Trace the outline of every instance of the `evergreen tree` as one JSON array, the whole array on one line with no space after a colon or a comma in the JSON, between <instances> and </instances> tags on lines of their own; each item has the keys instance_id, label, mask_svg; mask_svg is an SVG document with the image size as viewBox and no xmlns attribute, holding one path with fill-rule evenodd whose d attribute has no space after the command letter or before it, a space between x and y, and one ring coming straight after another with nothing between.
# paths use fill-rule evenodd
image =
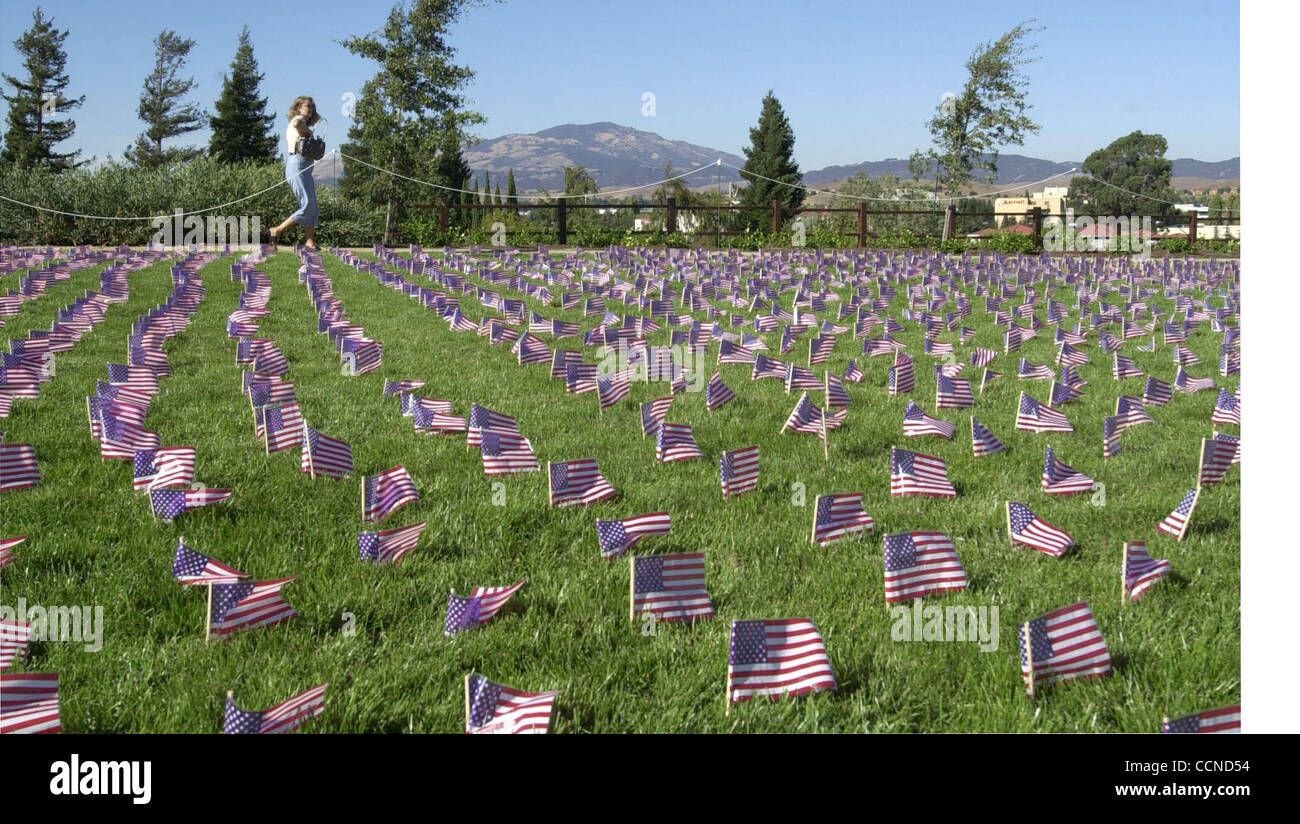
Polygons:
<instances>
[{"instance_id":1,"label":"evergreen tree","mask_svg":"<svg viewBox=\"0 0 1300 824\"><path fill-rule=\"evenodd\" d=\"M217 116L210 118L212 136L209 147L209 154L221 162L232 163L246 160L259 161L273 161L277 159L278 136L271 126L276 119L274 114L266 114L267 98L259 97L259 84L265 76L258 72L248 28L245 24L240 34L238 47L228 75L224 76L222 94L216 105Z\"/></svg>"},{"instance_id":2,"label":"evergreen tree","mask_svg":"<svg viewBox=\"0 0 1300 824\"><path fill-rule=\"evenodd\" d=\"M740 175L751 184L743 191L741 205L756 206L769 206L773 200L780 201L786 210L800 208L806 193L798 187L803 178L793 156L795 137L791 126L779 102L770 89L762 102L762 109L758 125L750 130L751 146L744 149L747 160ZM770 217L762 212L748 211L742 213L742 220L750 229L762 231L770 226Z\"/></svg>"},{"instance_id":3,"label":"evergreen tree","mask_svg":"<svg viewBox=\"0 0 1300 824\"><path fill-rule=\"evenodd\" d=\"M490 172L485 170L484 179L483 202L487 205L491 205L491 191Z\"/></svg>"},{"instance_id":4,"label":"evergreen tree","mask_svg":"<svg viewBox=\"0 0 1300 824\"><path fill-rule=\"evenodd\" d=\"M498 183L495 187L493 201L494 205L504 205L504 200L501 193L500 184Z\"/></svg>"},{"instance_id":5,"label":"evergreen tree","mask_svg":"<svg viewBox=\"0 0 1300 824\"><path fill-rule=\"evenodd\" d=\"M179 37L174 31L164 30L155 38L156 61L154 70L146 77L138 111L139 117L148 127L125 152L126 159L138 167L151 169L172 163L189 161L202 154L204 149L196 146L163 148L163 141L199 130L204 123L204 113L197 105L181 100L197 86L194 80L179 77L188 55L195 44L193 40Z\"/></svg>"},{"instance_id":6,"label":"evergreen tree","mask_svg":"<svg viewBox=\"0 0 1300 824\"><path fill-rule=\"evenodd\" d=\"M482 209L471 209L470 211L472 218L471 224L475 229L482 225ZM473 191L471 203L481 204L482 200L476 175L473 179Z\"/></svg>"},{"instance_id":7,"label":"evergreen tree","mask_svg":"<svg viewBox=\"0 0 1300 824\"><path fill-rule=\"evenodd\" d=\"M54 151L53 145L71 138L77 126L73 120L58 120L51 116L82 106L85 98L68 99L63 93L70 82L64 71L67 56L62 47L69 32L56 30L38 6L33 15L33 25L13 44L23 58L28 75L24 81L4 73L4 82L13 89L13 94L0 94L8 105L7 128L0 156L0 165L43 166L58 173L81 164L76 160L80 152L60 153Z\"/></svg>"},{"instance_id":8,"label":"evergreen tree","mask_svg":"<svg viewBox=\"0 0 1300 824\"><path fill-rule=\"evenodd\" d=\"M451 189L467 189L471 170L462 153L461 146L461 134L454 126L444 129L439 143L434 170L434 181ZM449 217L449 225L459 227L469 225L467 210L461 209L451 209ZM458 191L444 191L441 195L451 206L468 203L468 195Z\"/></svg>"},{"instance_id":9,"label":"evergreen tree","mask_svg":"<svg viewBox=\"0 0 1300 824\"><path fill-rule=\"evenodd\" d=\"M513 168L511 168L508 173L506 198L509 206L513 207L517 207L518 203L518 197L515 179L513 172Z\"/></svg>"}]
</instances>

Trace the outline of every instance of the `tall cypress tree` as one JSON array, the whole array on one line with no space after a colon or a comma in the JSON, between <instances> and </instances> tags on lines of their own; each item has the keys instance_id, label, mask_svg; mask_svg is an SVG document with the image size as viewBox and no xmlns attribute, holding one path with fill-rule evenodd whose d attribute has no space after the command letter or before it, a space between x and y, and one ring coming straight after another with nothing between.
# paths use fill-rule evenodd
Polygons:
<instances>
[{"instance_id":1,"label":"tall cypress tree","mask_svg":"<svg viewBox=\"0 0 1300 824\"><path fill-rule=\"evenodd\" d=\"M773 92L769 90L762 103L762 110L757 127L750 129L751 146L744 149L747 160L740 175L751 184L745 189L741 199L742 205L757 206L769 206L772 200L780 201L785 209L795 209L801 206L806 192L793 186L801 185L802 175L793 158L794 134L789 121ZM762 212L742 212L744 222L752 229L761 230L770 226L770 217Z\"/></svg>"},{"instance_id":2,"label":"tall cypress tree","mask_svg":"<svg viewBox=\"0 0 1300 824\"><path fill-rule=\"evenodd\" d=\"M510 168L508 173L506 199L509 206L513 208L518 206L518 197L515 179L513 172L513 168Z\"/></svg>"},{"instance_id":3,"label":"tall cypress tree","mask_svg":"<svg viewBox=\"0 0 1300 824\"><path fill-rule=\"evenodd\" d=\"M53 150L54 144L70 139L76 128L75 120L56 120L52 115L69 111L82 105L85 96L74 99L63 96L70 80L64 72L67 57L62 46L69 32L55 29L39 7L34 11L32 27L13 43L22 57L28 76L24 81L4 73L4 82L13 89L13 93L0 95L8 103L7 128L0 156L0 165L43 166L58 172L80 165L76 160L81 152L59 153Z\"/></svg>"},{"instance_id":4,"label":"tall cypress tree","mask_svg":"<svg viewBox=\"0 0 1300 824\"><path fill-rule=\"evenodd\" d=\"M434 172L435 182L453 189L467 189L471 170L464 158L461 148L462 133L452 125L444 129L439 142ZM450 225L461 227L471 224L466 209L453 209L450 214ZM443 192L448 203L454 205L469 202L465 192Z\"/></svg>"},{"instance_id":5,"label":"tall cypress tree","mask_svg":"<svg viewBox=\"0 0 1300 824\"><path fill-rule=\"evenodd\" d=\"M209 119L213 134L209 146L209 154L221 162L232 163L248 160L257 161L273 161L277 159L278 135L271 129L276 115L266 114L267 98L259 97L259 84L265 76L260 73L254 56L248 28L245 24L239 38L239 44L228 75L224 75L222 94L216 105L216 116Z\"/></svg>"},{"instance_id":6,"label":"tall cypress tree","mask_svg":"<svg viewBox=\"0 0 1300 824\"><path fill-rule=\"evenodd\" d=\"M193 40L182 38L172 31L164 30L155 38L156 61L154 70L146 77L138 111L139 118L146 123L147 129L125 153L127 160L139 167L150 169L180 161L189 161L202 154L204 149L196 146L163 148L162 141L201 129L204 121L204 114L197 105L181 101L196 85L195 80L179 78L187 57L195 44Z\"/></svg>"}]
</instances>

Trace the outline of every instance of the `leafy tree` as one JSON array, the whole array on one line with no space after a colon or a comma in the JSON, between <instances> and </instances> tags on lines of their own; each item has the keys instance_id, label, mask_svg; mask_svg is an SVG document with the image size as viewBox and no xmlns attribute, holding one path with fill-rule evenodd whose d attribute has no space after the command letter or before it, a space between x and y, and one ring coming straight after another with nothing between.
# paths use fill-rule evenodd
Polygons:
<instances>
[{"instance_id":1,"label":"leafy tree","mask_svg":"<svg viewBox=\"0 0 1300 824\"><path fill-rule=\"evenodd\" d=\"M672 197L678 210L697 204L696 198L685 185L682 179L670 180L675 177L675 172L670 159L665 165L663 176L665 182L656 188L652 195L653 201L659 203L667 203L668 199ZM666 209L660 208L653 211L655 225L665 227L663 231L672 232L678 231L678 227L667 227L667 220ZM678 223L684 228L688 222L679 211L678 216Z\"/></svg>"},{"instance_id":2,"label":"leafy tree","mask_svg":"<svg viewBox=\"0 0 1300 824\"><path fill-rule=\"evenodd\" d=\"M156 54L155 68L145 80L137 115L148 127L125 152L126 159L137 167L150 169L176 162L188 161L203 154L203 148L194 146L163 148L163 141L199 130L204 123L204 114L197 105L182 100L196 85L195 80L180 78L188 55L195 44L193 40L179 37L174 31L163 30L155 40Z\"/></svg>"},{"instance_id":3,"label":"leafy tree","mask_svg":"<svg viewBox=\"0 0 1300 824\"><path fill-rule=\"evenodd\" d=\"M81 106L85 98L67 98L63 93L70 81L64 71L67 56L62 47L69 32L56 30L38 6L33 15L33 25L13 44L22 56L28 76L24 81L4 73L4 82L13 89L13 94L0 94L8 105L7 128L0 156L0 165L40 166L59 172L82 165L76 161L81 152L59 153L54 151L54 145L72 137L76 126L75 121L54 119L51 115L66 112Z\"/></svg>"},{"instance_id":4,"label":"leafy tree","mask_svg":"<svg viewBox=\"0 0 1300 824\"><path fill-rule=\"evenodd\" d=\"M466 101L462 91L474 75L472 69L454 64L455 51L448 43L449 30L470 0L417 0L408 7L400 4L393 7L382 31L343 40L342 45L352 53L376 62L380 68L363 87L343 151L363 161L424 180L434 175L438 151L446 130L462 131L466 126L483 122L481 115L464 109ZM372 177L346 176L343 195L386 207L384 241L388 242L392 227L394 206L428 197L428 189L390 175L380 174Z\"/></svg>"},{"instance_id":5,"label":"leafy tree","mask_svg":"<svg viewBox=\"0 0 1300 824\"><path fill-rule=\"evenodd\" d=\"M566 166L565 171L565 194L571 196L581 196L589 194L599 193L599 185L590 175L585 168L578 166Z\"/></svg>"},{"instance_id":6,"label":"leafy tree","mask_svg":"<svg viewBox=\"0 0 1300 824\"><path fill-rule=\"evenodd\" d=\"M1040 127L1025 114L1032 107L1026 101L1029 78L1023 72L1024 66L1039 59L1027 56L1033 47L1024 43L1025 37L1043 29L1031 26L1031 19L1019 24L996 41L978 46L966 63L969 76L960 94L944 101L927 125L934 142L933 148L912 154L910 169L922 168L927 160L934 165L937 185L951 195L958 195L971 181L992 182L996 180L999 149L1006 145L1023 145L1025 134L1038 132Z\"/></svg>"},{"instance_id":7,"label":"leafy tree","mask_svg":"<svg viewBox=\"0 0 1300 824\"><path fill-rule=\"evenodd\" d=\"M259 95L259 84L265 76L258 72L258 66L253 53L248 26L242 28L230 74L224 76L222 93L216 104L216 116L209 119L212 133L208 154L223 162L232 163L246 160L259 161L273 161L277 159L278 136L272 128L276 115L266 113L268 99Z\"/></svg>"},{"instance_id":8,"label":"leafy tree","mask_svg":"<svg viewBox=\"0 0 1300 824\"><path fill-rule=\"evenodd\" d=\"M741 204L749 206L769 206L773 200L781 202L785 210L797 209L804 203L805 191L798 187L802 181L802 175L793 157L795 137L790 123L774 93L770 89L763 100L758 126L750 129L751 145L743 150L747 160L740 175L750 184L742 193ZM742 212L741 222L749 228L763 231L770 226L770 219L763 211Z\"/></svg>"},{"instance_id":9,"label":"leafy tree","mask_svg":"<svg viewBox=\"0 0 1300 824\"><path fill-rule=\"evenodd\" d=\"M1174 201L1175 194L1170 183L1173 163L1164 157L1168 142L1163 136L1135 131L1090 154L1083 164L1082 170L1093 177L1077 176L1072 179L1069 193L1070 199L1075 208L1099 215L1144 215L1167 216L1173 213L1172 205L1160 201Z\"/></svg>"}]
</instances>

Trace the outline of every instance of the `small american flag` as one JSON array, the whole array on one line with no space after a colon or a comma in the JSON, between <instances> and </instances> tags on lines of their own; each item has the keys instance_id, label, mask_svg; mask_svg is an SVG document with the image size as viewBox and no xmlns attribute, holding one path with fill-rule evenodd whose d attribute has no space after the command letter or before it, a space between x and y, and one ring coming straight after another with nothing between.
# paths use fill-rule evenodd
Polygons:
<instances>
[{"instance_id":1,"label":"small american flag","mask_svg":"<svg viewBox=\"0 0 1300 824\"><path fill-rule=\"evenodd\" d=\"M955 432L956 425L951 422L944 421L930 417L915 403L910 401L904 415L903 429L904 435L910 437L917 437L927 435L936 435L951 440Z\"/></svg>"},{"instance_id":2,"label":"small american flag","mask_svg":"<svg viewBox=\"0 0 1300 824\"><path fill-rule=\"evenodd\" d=\"M135 491L142 491L165 488L169 486L187 486L193 484L196 464L196 450L192 447L169 447L153 450L139 450L135 452L133 464L133 482Z\"/></svg>"},{"instance_id":3,"label":"small american flag","mask_svg":"<svg viewBox=\"0 0 1300 824\"><path fill-rule=\"evenodd\" d=\"M722 492L724 500L751 491L757 487L759 475L759 446L752 446L723 453L720 460L720 471Z\"/></svg>"},{"instance_id":4,"label":"small american flag","mask_svg":"<svg viewBox=\"0 0 1300 824\"><path fill-rule=\"evenodd\" d=\"M1022 343L1022 328L1013 326L1004 332L1004 350L1007 354L1019 350Z\"/></svg>"},{"instance_id":5,"label":"small american flag","mask_svg":"<svg viewBox=\"0 0 1300 824\"><path fill-rule=\"evenodd\" d=\"M608 559L622 555L632 546L648 535L668 535L671 528L671 519L669 513L664 511L619 520L605 521L597 519L596 524L598 540L602 556Z\"/></svg>"},{"instance_id":6,"label":"small american flag","mask_svg":"<svg viewBox=\"0 0 1300 824\"><path fill-rule=\"evenodd\" d=\"M214 584L211 592L210 639L224 638L237 631L273 625L297 618L299 614L282 598L281 589L297 577L291 577L272 581Z\"/></svg>"},{"instance_id":7,"label":"small american flag","mask_svg":"<svg viewBox=\"0 0 1300 824\"><path fill-rule=\"evenodd\" d=\"M1191 350L1183 346L1175 345L1172 353L1174 362L1182 366L1199 364L1200 360Z\"/></svg>"},{"instance_id":8,"label":"small american flag","mask_svg":"<svg viewBox=\"0 0 1300 824\"><path fill-rule=\"evenodd\" d=\"M1163 732L1167 734L1194 733L1240 733L1240 704L1194 714L1173 720L1164 720Z\"/></svg>"},{"instance_id":9,"label":"small american flag","mask_svg":"<svg viewBox=\"0 0 1300 824\"><path fill-rule=\"evenodd\" d=\"M985 367L995 360L1000 355L994 350L984 349L977 346L969 359L972 366Z\"/></svg>"},{"instance_id":10,"label":"small american flag","mask_svg":"<svg viewBox=\"0 0 1300 824\"><path fill-rule=\"evenodd\" d=\"M56 733L61 732L58 675L51 673L19 673L0 675L0 734Z\"/></svg>"},{"instance_id":11,"label":"small american flag","mask_svg":"<svg viewBox=\"0 0 1300 824\"><path fill-rule=\"evenodd\" d=\"M26 541L26 536L19 536L17 537L0 539L0 569L14 562L14 548Z\"/></svg>"},{"instance_id":12,"label":"small american flag","mask_svg":"<svg viewBox=\"0 0 1300 824\"><path fill-rule=\"evenodd\" d=\"M1149 375L1143 394L1142 403L1159 407L1167 404L1172 398L1172 385Z\"/></svg>"},{"instance_id":13,"label":"small american flag","mask_svg":"<svg viewBox=\"0 0 1300 824\"><path fill-rule=\"evenodd\" d=\"M1005 445L984 425L972 416L972 441L974 458L979 458L1006 451Z\"/></svg>"},{"instance_id":14,"label":"small american flag","mask_svg":"<svg viewBox=\"0 0 1300 824\"><path fill-rule=\"evenodd\" d=\"M488 475L502 475L536 471L540 471L540 464L533 451L529 439L518 435L492 431L484 431L480 433L479 445L484 472ZM470 429L471 434L476 430Z\"/></svg>"},{"instance_id":15,"label":"small american flag","mask_svg":"<svg viewBox=\"0 0 1300 824\"><path fill-rule=\"evenodd\" d=\"M344 478L354 473L352 448L348 442L326 436L304 423L301 463L302 473L314 476L322 475L335 478Z\"/></svg>"},{"instance_id":16,"label":"small american flag","mask_svg":"<svg viewBox=\"0 0 1300 824\"><path fill-rule=\"evenodd\" d=\"M614 406L630 394L631 386L629 380L612 377L598 377L596 382L601 410Z\"/></svg>"},{"instance_id":17,"label":"small american flag","mask_svg":"<svg viewBox=\"0 0 1300 824\"><path fill-rule=\"evenodd\" d=\"M1181 541L1185 536L1190 522L1191 516L1199 497L1200 487L1196 487L1188 492L1174 511L1159 523L1157 528L1163 533L1173 536Z\"/></svg>"},{"instance_id":18,"label":"small american flag","mask_svg":"<svg viewBox=\"0 0 1300 824\"><path fill-rule=\"evenodd\" d=\"M1145 374L1139 369L1131 359L1120 355L1114 352L1113 375L1116 381L1130 378L1141 377Z\"/></svg>"},{"instance_id":19,"label":"small american flag","mask_svg":"<svg viewBox=\"0 0 1300 824\"><path fill-rule=\"evenodd\" d=\"M550 363L552 359L550 350L543 340L530 333L524 333L511 349L512 353L516 354L520 365L525 365L541 363Z\"/></svg>"},{"instance_id":20,"label":"small american flag","mask_svg":"<svg viewBox=\"0 0 1300 824\"><path fill-rule=\"evenodd\" d=\"M419 500L419 494L414 482L404 466L400 465L375 475L362 477L362 521L381 521L405 505Z\"/></svg>"},{"instance_id":21,"label":"small american flag","mask_svg":"<svg viewBox=\"0 0 1300 824\"><path fill-rule=\"evenodd\" d=\"M1146 411L1143 401L1131 396L1124 395L1117 399L1115 416L1117 417L1121 432L1129 427L1156 422Z\"/></svg>"},{"instance_id":22,"label":"small american flag","mask_svg":"<svg viewBox=\"0 0 1300 824\"><path fill-rule=\"evenodd\" d=\"M1034 699L1038 685L1045 686L1080 678L1108 676L1111 672L1110 655L1087 602L1080 603L1056 610L1026 623L1020 628L1019 637L1023 681L1029 697Z\"/></svg>"},{"instance_id":23,"label":"small american flag","mask_svg":"<svg viewBox=\"0 0 1300 824\"><path fill-rule=\"evenodd\" d=\"M1057 407L1067 402L1083 397L1082 390L1072 385L1053 380L1050 389L1050 406Z\"/></svg>"},{"instance_id":24,"label":"small american flag","mask_svg":"<svg viewBox=\"0 0 1300 824\"><path fill-rule=\"evenodd\" d=\"M151 505L153 513L165 521L170 522L183 513L226 500L234 493L229 489L210 489L203 488L186 490L150 490Z\"/></svg>"},{"instance_id":25,"label":"small american flag","mask_svg":"<svg viewBox=\"0 0 1300 824\"><path fill-rule=\"evenodd\" d=\"M936 408L956 409L969 408L974 405L974 398L969 381L963 378L951 377L940 374L936 376Z\"/></svg>"},{"instance_id":26,"label":"small american flag","mask_svg":"<svg viewBox=\"0 0 1300 824\"><path fill-rule=\"evenodd\" d=\"M1241 426L1241 413L1240 398L1221 388L1212 417L1212 423Z\"/></svg>"},{"instance_id":27,"label":"small american flag","mask_svg":"<svg viewBox=\"0 0 1300 824\"><path fill-rule=\"evenodd\" d=\"M941 532L910 532L884 536L885 581L885 597L887 603L916 599L943 593L964 590L967 586L967 576L950 537Z\"/></svg>"},{"instance_id":28,"label":"small american flag","mask_svg":"<svg viewBox=\"0 0 1300 824\"><path fill-rule=\"evenodd\" d=\"M826 372L826 405L828 409L844 408L850 405L851 399L847 392L842 380L839 376Z\"/></svg>"},{"instance_id":29,"label":"small american flag","mask_svg":"<svg viewBox=\"0 0 1300 824\"><path fill-rule=\"evenodd\" d=\"M1060 346L1056 361L1057 364L1083 365L1088 363L1088 355L1082 350L1076 348L1067 342L1063 342Z\"/></svg>"},{"instance_id":30,"label":"small american flag","mask_svg":"<svg viewBox=\"0 0 1300 824\"><path fill-rule=\"evenodd\" d=\"M717 364L752 364L755 359L755 353L751 348L724 340L720 343L720 347Z\"/></svg>"},{"instance_id":31,"label":"small american flag","mask_svg":"<svg viewBox=\"0 0 1300 824\"><path fill-rule=\"evenodd\" d=\"M757 380L763 378L776 378L784 381L788 372L787 364L779 360L758 353L755 357L751 376L751 380Z\"/></svg>"},{"instance_id":32,"label":"small american flag","mask_svg":"<svg viewBox=\"0 0 1300 824\"><path fill-rule=\"evenodd\" d=\"M909 497L918 496L951 498L956 497L956 491L948 477L946 463L942 458L892 447L891 452L891 493L893 497Z\"/></svg>"},{"instance_id":33,"label":"small american flag","mask_svg":"<svg viewBox=\"0 0 1300 824\"><path fill-rule=\"evenodd\" d=\"M856 360L850 361L844 380L852 382L861 382L865 379L865 375L859 367Z\"/></svg>"},{"instance_id":34,"label":"small american flag","mask_svg":"<svg viewBox=\"0 0 1300 824\"><path fill-rule=\"evenodd\" d=\"M427 521L422 521L412 525L374 532L365 532L358 535L359 556L362 561L373 563L391 562L398 563L404 555L416 548Z\"/></svg>"},{"instance_id":35,"label":"small american flag","mask_svg":"<svg viewBox=\"0 0 1300 824\"><path fill-rule=\"evenodd\" d=\"M548 473L551 505L562 507L578 505L586 505L617 496L618 492L601 473L596 459L582 459L574 461L548 463Z\"/></svg>"},{"instance_id":36,"label":"small american flag","mask_svg":"<svg viewBox=\"0 0 1300 824\"><path fill-rule=\"evenodd\" d=\"M987 385L994 380L1001 377L1001 373L995 371L990 369L984 369L981 379L980 390L982 393Z\"/></svg>"},{"instance_id":37,"label":"small american flag","mask_svg":"<svg viewBox=\"0 0 1300 824\"><path fill-rule=\"evenodd\" d=\"M1123 588L1126 598L1134 603L1153 586L1170 575L1172 568L1169 560L1155 560L1149 555L1145 542L1127 542L1124 548L1125 553L1122 572Z\"/></svg>"},{"instance_id":38,"label":"small american flag","mask_svg":"<svg viewBox=\"0 0 1300 824\"><path fill-rule=\"evenodd\" d=\"M787 395L792 389L809 390L821 390L824 386L823 382L809 369L792 364L788 364L784 384Z\"/></svg>"},{"instance_id":39,"label":"small american flag","mask_svg":"<svg viewBox=\"0 0 1300 824\"><path fill-rule=\"evenodd\" d=\"M249 576L215 559L198 552L184 544L182 539L179 543L173 567L173 575L181 585L235 583Z\"/></svg>"},{"instance_id":40,"label":"small american flag","mask_svg":"<svg viewBox=\"0 0 1300 824\"><path fill-rule=\"evenodd\" d=\"M664 423L659 427L656 445L656 460L661 463L683 461L703 458L703 453L694 439L692 427L686 424L674 423Z\"/></svg>"},{"instance_id":41,"label":"small american flag","mask_svg":"<svg viewBox=\"0 0 1300 824\"><path fill-rule=\"evenodd\" d=\"M418 389L426 385L426 380L386 380L384 386L384 395L388 396L397 395Z\"/></svg>"},{"instance_id":42,"label":"small american flag","mask_svg":"<svg viewBox=\"0 0 1300 824\"><path fill-rule=\"evenodd\" d=\"M1215 382L1212 377L1206 378L1191 378L1180 365L1175 378L1174 385L1176 390L1186 393L1190 393L1215 388Z\"/></svg>"},{"instance_id":43,"label":"small american flag","mask_svg":"<svg viewBox=\"0 0 1300 824\"><path fill-rule=\"evenodd\" d=\"M672 405L674 398L670 397L660 398L640 405L640 409L643 437L656 433L659 429Z\"/></svg>"},{"instance_id":44,"label":"small american flag","mask_svg":"<svg viewBox=\"0 0 1300 824\"><path fill-rule=\"evenodd\" d=\"M864 510L862 505L863 493L850 493L818 496L816 503L812 536L812 542L820 546L825 546L851 535L868 532L874 528L874 519Z\"/></svg>"},{"instance_id":45,"label":"small american flag","mask_svg":"<svg viewBox=\"0 0 1300 824\"><path fill-rule=\"evenodd\" d=\"M1198 484L1202 486L1212 485L1221 482L1232 464L1237 450L1237 445L1211 438L1203 438L1198 479Z\"/></svg>"},{"instance_id":46,"label":"small american flag","mask_svg":"<svg viewBox=\"0 0 1300 824\"><path fill-rule=\"evenodd\" d=\"M1120 436L1123 429L1118 416L1109 416L1103 420L1103 458L1112 458L1120 454L1122 447Z\"/></svg>"},{"instance_id":47,"label":"small american flag","mask_svg":"<svg viewBox=\"0 0 1300 824\"><path fill-rule=\"evenodd\" d=\"M1012 542L1024 544L1057 558L1062 557L1076 543L1067 533L1037 517L1029 508L1020 503L1008 502L1007 507L1009 534Z\"/></svg>"},{"instance_id":48,"label":"small american flag","mask_svg":"<svg viewBox=\"0 0 1300 824\"><path fill-rule=\"evenodd\" d=\"M835 335L828 335L811 339L810 346L810 356L809 365L815 365L824 363L829 360L832 351L836 341Z\"/></svg>"},{"instance_id":49,"label":"small american flag","mask_svg":"<svg viewBox=\"0 0 1300 824\"><path fill-rule=\"evenodd\" d=\"M258 408L258 419L265 441L267 453L282 451L301 446L303 439L303 420L300 408L296 401L281 406Z\"/></svg>"},{"instance_id":50,"label":"small american flag","mask_svg":"<svg viewBox=\"0 0 1300 824\"><path fill-rule=\"evenodd\" d=\"M1036 379L1041 379L1052 380L1055 376L1054 370L1050 366L1034 364L1024 358L1019 359L1018 378L1023 380Z\"/></svg>"},{"instance_id":51,"label":"small american flag","mask_svg":"<svg viewBox=\"0 0 1300 824\"><path fill-rule=\"evenodd\" d=\"M706 588L704 553L686 553L635 558L630 560L632 580L631 610L634 621L636 615L649 612L659 621L693 621L714 616L714 608Z\"/></svg>"},{"instance_id":52,"label":"small american flag","mask_svg":"<svg viewBox=\"0 0 1300 824\"><path fill-rule=\"evenodd\" d=\"M548 731L555 699L561 692L528 693L502 684L493 683L483 676L475 674L466 678L466 732L473 734L543 734Z\"/></svg>"},{"instance_id":53,"label":"small american flag","mask_svg":"<svg viewBox=\"0 0 1300 824\"><path fill-rule=\"evenodd\" d=\"M813 403L805 390L781 431L790 431L817 434L819 438L823 438L826 430L834 430L840 426L847 414L847 409L841 409L838 413L827 414Z\"/></svg>"},{"instance_id":54,"label":"small american flag","mask_svg":"<svg viewBox=\"0 0 1300 824\"><path fill-rule=\"evenodd\" d=\"M1075 430L1066 417L1058 411L1038 401L1022 391L1018 409L1016 423L1016 428L1021 430L1039 433L1044 432L1062 432L1071 433Z\"/></svg>"},{"instance_id":55,"label":"small american flag","mask_svg":"<svg viewBox=\"0 0 1300 824\"><path fill-rule=\"evenodd\" d=\"M0 672L7 670L15 660L20 659L24 656L32 633L32 624L6 620L0 620Z\"/></svg>"},{"instance_id":56,"label":"small american flag","mask_svg":"<svg viewBox=\"0 0 1300 824\"><path fill-rule=\"evenodd\" d=\"M500 611L514 594L527 582L526 578L511 586L475 588L469 597L463 598L451 592L445 622L444 635L450 636L488 622Z\"/></svg>"},{"instance_id":57,"label":"small american flag","mask_svg":"<svg viewBox=\"0 0 1300 824\"><path fill-rule=\"evenodd\" d=\"M325 696L329 681L264 711L250 711L239 708L234 702L232 693L228 693L223 730L224 734L274 734L291 732L304 722L323 713Z\"/></svg>"},{"instance_id":58,"label":"small american flag","mask_svg":"<svg viewBox=\"0 0 1300 824\"><path fill-rule=\"evenodd\" d=\"M1046 449L1046 458L1042 478L1042 490L1048 494L1057 495L1076 494L1091 491L1095 480L1074 469L1057 458L1050 444Z\"/></svg>"},{"instance_id":59,"label":"small american flag","mask_svg":"<svg viewBox=\"0 0 1300 824\"><path fill-rule=\"evenodd\" d=\"M915 381L914 358L899 351L896 356L895 364L889 370L889 392L891 397L895 397L901 394L912 392L915 388Z\"/></svg>"},{"instance_id":60,"label":"small american flag","mask_svg":"<svg viewBox=\"0 0 1300 824\"><path fill-rule=\"evenodd\" d=\"M711 412L721 408L736 398L735 392L724 384L719 370L712 375L706 387L706 409Z\"/></svg>"},{"instance_id":61,"label":"small american flag","mask_svg":"<svg viewBox=\"0 0 1300 824\"><path fill-rule=\"evenodd\" d=\"M1231 454L1231 459L1230 463L1235 464L1241 462L1241 451L1240 438L1214 431L1213 436L1214 439L1225 444L1229 447Z\"/></svg>"},{"instance_id":62,"label":"small american flag","mask_svg":"<svg viewBox=\"0 0 1300 824\"><path fill-rule=\"evenodd\" d=\"M768 696L774 699L836 688L836 682L822 637L811 619L733 621L731 631L730 656L728 672L728 703L747 701L756 696Z\"/></svg>"}]
</instances>

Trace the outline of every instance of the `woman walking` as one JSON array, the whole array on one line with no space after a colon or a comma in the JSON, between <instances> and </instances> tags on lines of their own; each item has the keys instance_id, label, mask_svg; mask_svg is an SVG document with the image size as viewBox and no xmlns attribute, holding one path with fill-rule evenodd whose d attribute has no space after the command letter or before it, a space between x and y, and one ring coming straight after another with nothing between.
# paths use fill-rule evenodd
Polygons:
<instances>
[{"instance_id":1,"label":"woman walking","mask_svg":"<svg viewBox=\"0 0 1300 824\"><path fill-rule=\"evenodd\" d=\"M299 139L313 137L312 128L321 120L313 99L307 95L296 98L289 113L290 120L286 132L287 151L286 178L299 202L299 209L280 224L270 230L271 242L276 245L285 231L295 224L303 226L306 237L305 244L310 249L316 249L314 238L319 216L312 167L314 162L297 152Z\"/></svg>"}]
</instances>

